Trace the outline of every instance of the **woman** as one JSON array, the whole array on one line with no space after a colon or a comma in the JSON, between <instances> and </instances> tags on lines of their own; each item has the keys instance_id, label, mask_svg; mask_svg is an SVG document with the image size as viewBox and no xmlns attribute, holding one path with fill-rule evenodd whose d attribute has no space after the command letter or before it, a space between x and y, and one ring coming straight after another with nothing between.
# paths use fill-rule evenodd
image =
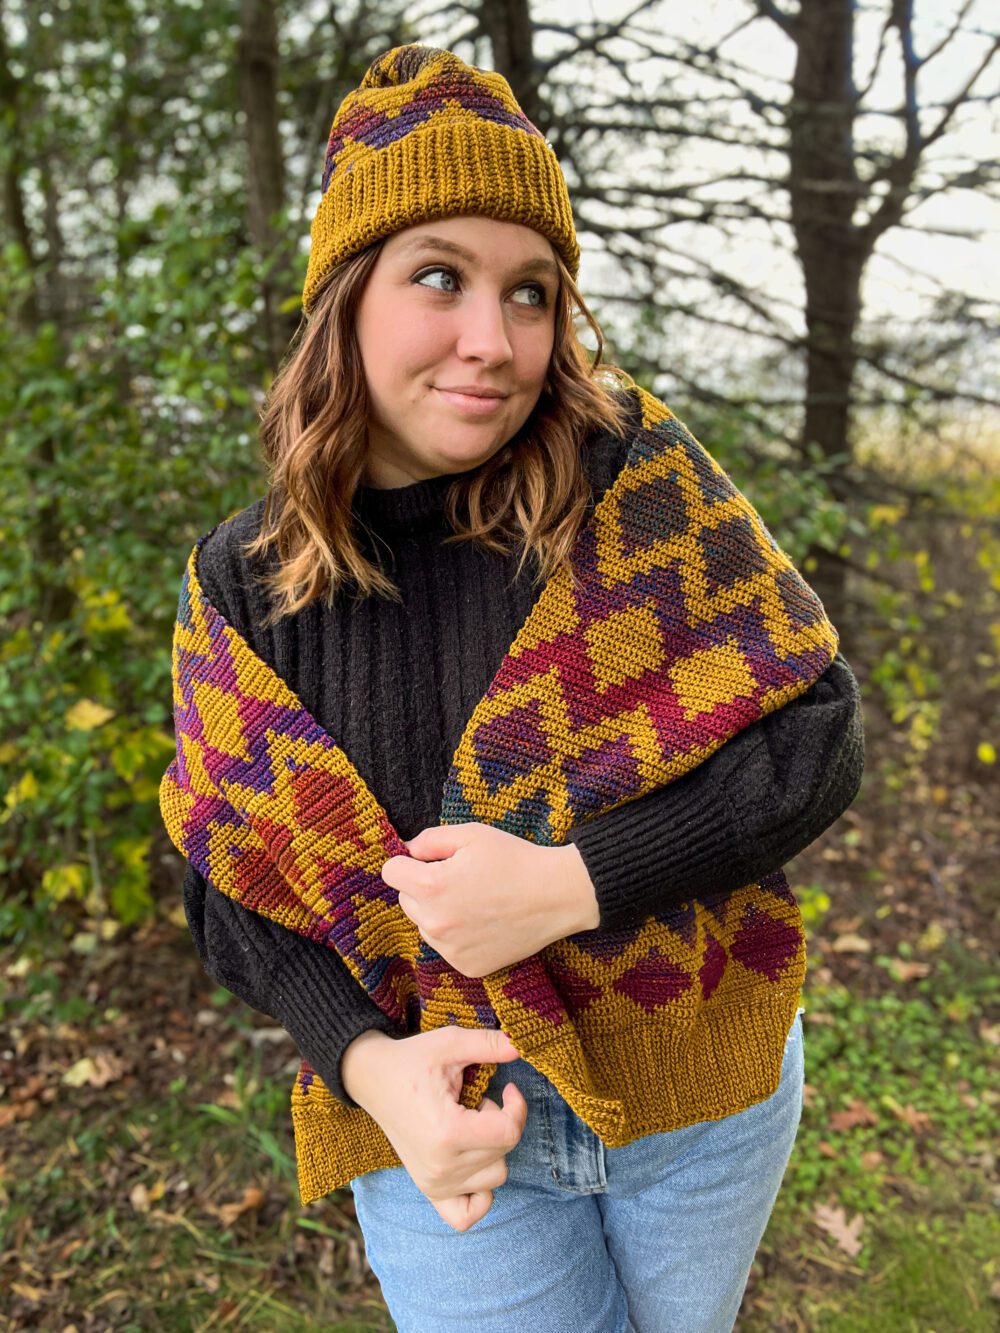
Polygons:
<instances>
[{"instance_id":1,"label":"woman","mask_svg":"<svg viewBox=\"0 0 1000 1333\"><path fill-rule=\"evenodd\" d=\"M745 502L670 414L600 365L601 337L573 281L579 256L565 184L554 158L501 79L428 47L403 47L380 56L334 119L303 300L310 323L272 388L262 432L272 474L267 497L203 537L188 567L197 586L194 621L179 612L179 638L227 644L225 662L203 693L162 799L168 828L190 861L184 896L193 938L211 976L287 1027L307 1061L298 1088L300 1111L327 1093L353 1150L308 1198L350 1173L369 1260L399 1329L729 1330L793 1144L801 1108L803 1053L798 988L805 961L780 867L830 825L857 794L864 759L857 684L814 609L768 633L815 633L829 650L750 722L733 681L748 669L727 633L698 660L737 661L725 691L698 703L702 679L673 666L668 731L648 732L664 694L640 696L664 652L653 621L689 575L742 626L760 609L710 568L723 535L658 567L639 552L636 579L664 575L639 601L588 627L584 657L570 622L557 627L565 655L539 676L566 693L525 695L514 736L543 755L576 704L622 691L633 740L569 756L610 773L632 800L595 799L584 820L572 812L572 782L503 806L502 758L479 712L500 697L504 668L531 655L535 616L559 583L571 550L575 578L614 529L592 516L621 516L622 561L634 560L644 517L638 485L651 444L668 431L677 465L648 480L673 489L665 515L736 504L731 546L749 570L779 561ZM392 948L354 948L360 926L390 927L355 862L324 935L285 893L296 874L251 879L258 843L232 848L206 815L195 839L180 828L211 780L209 750L191 762L215 699L251 664L285 710L343 746L368 797L375 793L398 852L379 859L383 894L420 944L409 969L395 970ZM574 1023L555 1017L546 1041L507 1040L498 1017L518 972L573 939L581 970L562 986ZM552 1053L599 998L650 1061L601 1065L593 1034L560 1066ZM608 996L585 978L587 949L605 962L633 946L650 921L670 926ZM721 1039L718 998L736 973L777 997L766 1021L751 1006ZM484 795L480 819L443 818L438 793L473 767ZM343 793L318 766L291 789L335 818ZM646 1036L674 1001L688 1022L663 1065ZM267 784L291 781L302 754L268 736ZM699 949L698 985L675 964L634 976L673 947ZM593 364L573 332L574 306L585 314L599 343ZM683 733L689 750L681 769L661 763ZM796 577L783 558L774 584L790 593ZM340 1149L299 1138L300 1155ZM314 821L311 854L333 827ZM246 685L226 716L244 715Z\"/></svg>"}]
</instances>

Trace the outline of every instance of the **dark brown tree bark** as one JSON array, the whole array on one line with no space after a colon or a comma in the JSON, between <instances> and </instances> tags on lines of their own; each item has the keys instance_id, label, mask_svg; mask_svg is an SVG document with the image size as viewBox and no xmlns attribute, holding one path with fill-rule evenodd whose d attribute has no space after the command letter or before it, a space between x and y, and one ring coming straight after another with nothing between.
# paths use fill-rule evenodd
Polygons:
<instances>
[{"instance_id":1,"label":"dark brown tree bark","mask_svg":"<svg viewBox=\"0 0 1000 1333\"><path fill-rule=\"evenodd\" d=\"M803 447L818 443L825 458L850 455L852 387L856 368L854 337L861 310L860 288L866 253L853 221L860 190L855 165L854 120L857 101L852 72L854 49L854 0L802 0L798 15L790 27L797 49L791 96L787 109L790 208L792 228L805 286L806 386L801 440ZM833 553L817 548L810 553L817 563L810 578L835 622L843 609L845 567ZM838 499L846 499L847 487L842 467L830 472L831 487Z\"/></svg>"},{"instance_id":2,"label":"dark brown tree bark","mask_svg":"<svg viewBox=\"0 0 1000 1333\"><path fill-rule=\"evenodd\" d=\"M959 9L952 27L936 48L918 58L913 39L913 0L890 0L879 42L876 70L891 29L896 31L903 64L904 97L900 115L905 134L904 147L864 182L859 177L854 125L862 95L854 85L856 0L801 0L794 16L780 9L775 0L756 0L758 12L778 25L797 45L791 98L786 107L791 223L806 289L806 391L801 436L802 450L816 442L827 460L839 456L844 461L827 474L834 496L845 501L851 489L848 470L852 453L852 399L859 359L855 337L861 313L861 282L879 237L903 221L907 208L918 200L917 175L927 148L941 137L1000 47L995 38L952 99L941 107L932 128L922 128L917 81L920 70L956 36L969 8L968 2ZM833 552L815 547L816 568L810 577L835 623L845 610L845 563ZM938 186L939 190L989 179L988 162Z\"/></svg>"},{"instance_id":3,"label":"dark brown tree bark","mask_svg":"<svg viewBox=\"0 0 1000 1333\"><path fill-rule=\"evenodd\" d=\"M280 138L278 96L280 61L275 0L243 0L241 33L237 53L237 69L240 100L245 119L248 174L248 228L253 243L269 265L261 280L264 309L265 332L271 365L276 369L300 320L296 311L282 313L279 307L292 290L287 237L273 224L285 198L285 170Z\"/></svg>"},{"instance_id":4,"label":"dark brown tree bark","mask_svg":"<svg viewBox=\"0 0 1000 1333\"><path fill-rule=\"evenodd\" d=\"M549 113L540 93L540 71L535 61L533 49L534 26L530 13L528 0L483 0L479 7L480 26L490 41L495 69L506 78L520 106L530 120L545 134L549 129Z\"/></svg>"}]
</instances>

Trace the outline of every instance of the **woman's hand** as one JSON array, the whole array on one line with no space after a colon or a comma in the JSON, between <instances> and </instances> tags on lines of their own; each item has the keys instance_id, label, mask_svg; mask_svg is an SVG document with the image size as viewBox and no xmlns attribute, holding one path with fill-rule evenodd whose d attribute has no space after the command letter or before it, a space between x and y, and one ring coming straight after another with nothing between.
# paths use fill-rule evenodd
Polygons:
<instances>
[{"instance_id":1,"label":"woman's hand","mask_svg":"<svg viewBox=\"0 0 1000 1333\"><path fill-rule=\"evenodd\" d=\"M460 974L478 979L533 955L550 943L599 925L599 911L593 886L579 852L572 843L550 848L541 846L489 825L474 822L427 828L405 844L410 855L389 857L380 871L385 883L398 890L400 906L429 944Z\"/></svg>"},{"instance_id":2,"label":"woman's hand","mask_svg":"<svg viewBox=\"0 0 1000 1333\"><path fill-rule=\"evenodd\" d=\"M356 1060L350 1061L352 1042L341 1062L345 1088L381 1127L413 1181L448 1225L463 1233L483 1217L492 1205L493 1191L508 1179L505 1155L519 1143L527 1119L527 1103L513 1082L504 1086L502 1109L486 1096L475 1112L459 1103L464 1068L469 1064L498 1063L518 1058L518 1051L503 1033L490 1029L467 1029L452 1025L397 1040L379 1033L380 1039L358 1048Z\"/></svg>"}]
</instances>

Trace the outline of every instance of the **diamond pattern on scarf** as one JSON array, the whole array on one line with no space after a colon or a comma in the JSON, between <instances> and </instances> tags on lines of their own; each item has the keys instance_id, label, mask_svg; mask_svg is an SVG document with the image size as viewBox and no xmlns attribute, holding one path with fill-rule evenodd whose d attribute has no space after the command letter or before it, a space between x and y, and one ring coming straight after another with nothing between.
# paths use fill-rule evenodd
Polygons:
<instances>
[{"instance_id":1,"label":"diamond pattern on scarf","mask_svg":"<svg viewBox=\"0 0 1000 1333\"><path fill-rule=\"evenodd\" d=\"M625 1110L612 1093L616 1077L609 1041L643 1021L668 1022L691 1033L676 1050L690 1065L700 1046L754 1009L783 1015L804 974L805 942L801 916L782 873L705 903L696 899L617 932L574 935L486 978L462 977L422 939L379 872L387 857L408 854L385 811L342 749L210 603L197 580L197 552L208 533L190 553L173 639L176 754L161 783L161 811L173 842L219 890L283 925L335 948L358 981L404 1035L450 1024L502 1028L590 1126L612 1144L621 1139ZM636 388L643 415L620 473L576 538L570 558L578 585L561 569L548 581L464 729L443 788L440 823L480 821L545 846L560 845L573 826L682 776L748 724L805 691L831 663L839 641L820 604L742 495L662 403ZM302 1197L319 1197L349 1166L393 1159L373 1122L338 1104L304 1061L292 1098L296 1125L317 1124L304 1104L321 1100L321 1122L357 1125L359 1135L339 1144L309 1130L299 1159ZM717 1105L710 1087L696 1077L674 1092L684 1123L709 1116ZM476 1107L495 1067L466 1068L462 1104ZM749 1097L764 1076L753 1062L739 1066Z\"/></svg>"}]
</instances>

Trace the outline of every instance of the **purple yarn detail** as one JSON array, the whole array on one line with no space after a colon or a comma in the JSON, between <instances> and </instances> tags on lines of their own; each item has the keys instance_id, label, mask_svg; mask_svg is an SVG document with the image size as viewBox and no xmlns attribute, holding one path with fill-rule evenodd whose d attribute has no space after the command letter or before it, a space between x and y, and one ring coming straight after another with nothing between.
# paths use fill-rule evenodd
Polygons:
<instances>
[{"instance_id":1,"label":"purple yarn detail","mask_svg":"<svg viewBox=\"0 0 1000 1333\"><path fill-rule=\"evenodd\" d=\"M426 122L432 115L456 103L462 110L473 111L480 119L543 138L541 132L520 112L511 112L501 101L481 85L469 80L422 90L393 117L363 105L340 119L332 130L327 149L322 185L325 194L339 156L348 140L376 150L387 147Z\"/></svg>"}]
</instances>

